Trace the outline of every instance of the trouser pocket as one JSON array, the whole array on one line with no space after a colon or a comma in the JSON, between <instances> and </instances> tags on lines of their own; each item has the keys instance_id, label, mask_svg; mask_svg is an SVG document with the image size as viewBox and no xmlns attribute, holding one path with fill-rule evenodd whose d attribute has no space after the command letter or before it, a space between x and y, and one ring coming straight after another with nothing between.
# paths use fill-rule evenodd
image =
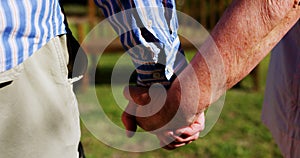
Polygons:
<instances>
[{"instance_id":1,"label":"trouser pocket","mask_svg":"<svg viewBox=\"0 0 300 158\"><path fill-rule=\"evenodd\" d=\"M18 78L17 77L20 75L23 70L23 64L21 64L11 69L0 73L0 89L10 85L14 82L12 81Z\"/></svg>"},{"instance_id":2,"label":"trouser pocket","mask_svg":"<svg viewBox=\"0 0 300 158\"><path fill-rule=\"evenodd\" d=\"M0 83L0 89L5 87L11 84L13 82L11 81L5 81L7 82Z\"/></svg>"}]
</instances>

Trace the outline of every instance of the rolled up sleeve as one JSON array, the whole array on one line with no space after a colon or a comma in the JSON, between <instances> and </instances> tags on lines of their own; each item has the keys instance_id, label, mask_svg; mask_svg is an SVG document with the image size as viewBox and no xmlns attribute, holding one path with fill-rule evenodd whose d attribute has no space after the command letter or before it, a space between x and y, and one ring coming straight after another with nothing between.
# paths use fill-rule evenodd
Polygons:
<instances>
[{"instance_id":1,"label":"rolled up sleeve","mask_svg":"<svg viewBox=\"0 0 300 158\"><path fill-rule=\"evenodd\" d=\"M100 7L103 13L108 19L110 23L119 36L123 47L129 55L130 55L136 69L137 75L137 84L141 86L149 86L155 83L159 83L166 86L170 85L173 79L187 64L180 42L177 32L178 28L178 22L176 13L175 2L174 0L163 1L159 0L152 1L148 0L128 0L130 1L112 0L108 1L104 0L95 0L96 4Z\"/></svg>"}]
</instances>

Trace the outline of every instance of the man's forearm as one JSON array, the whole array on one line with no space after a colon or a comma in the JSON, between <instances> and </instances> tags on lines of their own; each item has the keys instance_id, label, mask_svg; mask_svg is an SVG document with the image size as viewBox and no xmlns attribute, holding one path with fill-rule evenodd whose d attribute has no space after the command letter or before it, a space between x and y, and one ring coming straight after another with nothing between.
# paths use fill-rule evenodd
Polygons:
<instances>
[{"instance_id":1,"label":"man's forearm","mask_svg":"<svg viewBox=\"0 0 300 158\"><path fill-rule=\"evenodd\" d=\"M196 113L201 112L220 97L226 90L234 85L250 72L270 51L280 40L285 34L298 20L300 15L299 8L294 8L294 0L279 1L265 0L235 0L223 15L211 34L214 42L207 40L203 45L199 53L195 55L190 64L178 77L174 82L171 89L181 89L181 104L179 108L182 114L183 120L190 122ZM222 58L224 67L220 66L220 59ZM195 105L195 98L199 99L199 103ZM196 106L197 111L191 112L195 107ZM214 62L216 67L212 67ZM172 107L166 107L167 110Z\"/></svg>"}]
</instances>

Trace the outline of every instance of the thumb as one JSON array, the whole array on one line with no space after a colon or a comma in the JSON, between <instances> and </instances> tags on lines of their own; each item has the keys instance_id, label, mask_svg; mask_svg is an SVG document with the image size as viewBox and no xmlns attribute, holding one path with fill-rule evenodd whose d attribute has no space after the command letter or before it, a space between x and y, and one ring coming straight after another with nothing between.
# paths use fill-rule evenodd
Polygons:
<instances>
[{"instance_id":1,"label":"thumb","mask_svg":"<svg viewBox=\"0 0 300 158\"><path fill-rule=\"evenodd\" d=\"M121 118L126 130L126 134L129 138L133 136L134 135L137 128L137 124L135 116L131 114L135 114L136 106L137 105L135 105L131 102L129 102L129 103L125 110L122 114Z\"/></svg>"},{"instance_id":2,"label":"thumb","mask_svg":"<svg viewBox=\"0 0 300 158\"><path fill-rule=\"evenodd\" d=\"M146 105L151 102L151 97L150 97L148 92L148 88L144 87L140 87L129 85L124 88L123 94L127 100L132 101L136 104L141 105Z\"/></svg>"}]
</instances>

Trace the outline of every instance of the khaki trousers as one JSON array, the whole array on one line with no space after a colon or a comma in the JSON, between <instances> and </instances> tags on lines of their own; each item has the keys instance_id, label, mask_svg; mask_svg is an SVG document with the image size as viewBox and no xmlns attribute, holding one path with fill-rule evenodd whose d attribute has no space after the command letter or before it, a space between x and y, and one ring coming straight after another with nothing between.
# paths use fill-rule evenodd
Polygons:
<instances>
[{"instance_id":1,"label":"khaki trousers","mask_svg":"<svg viewBox=\"0 0 300 158\"><path fill-rule=\"evenodd\" d=\"M0 157L7 158L77 158L78 154L77 149L80 137L79 115L77 103L75 96L72 89L72 85L67 77L67 71L68 55L66 45L66 35L54 38L36 52L28 59L20 65L0 74Z\"/></svg>"}]
</instances>

